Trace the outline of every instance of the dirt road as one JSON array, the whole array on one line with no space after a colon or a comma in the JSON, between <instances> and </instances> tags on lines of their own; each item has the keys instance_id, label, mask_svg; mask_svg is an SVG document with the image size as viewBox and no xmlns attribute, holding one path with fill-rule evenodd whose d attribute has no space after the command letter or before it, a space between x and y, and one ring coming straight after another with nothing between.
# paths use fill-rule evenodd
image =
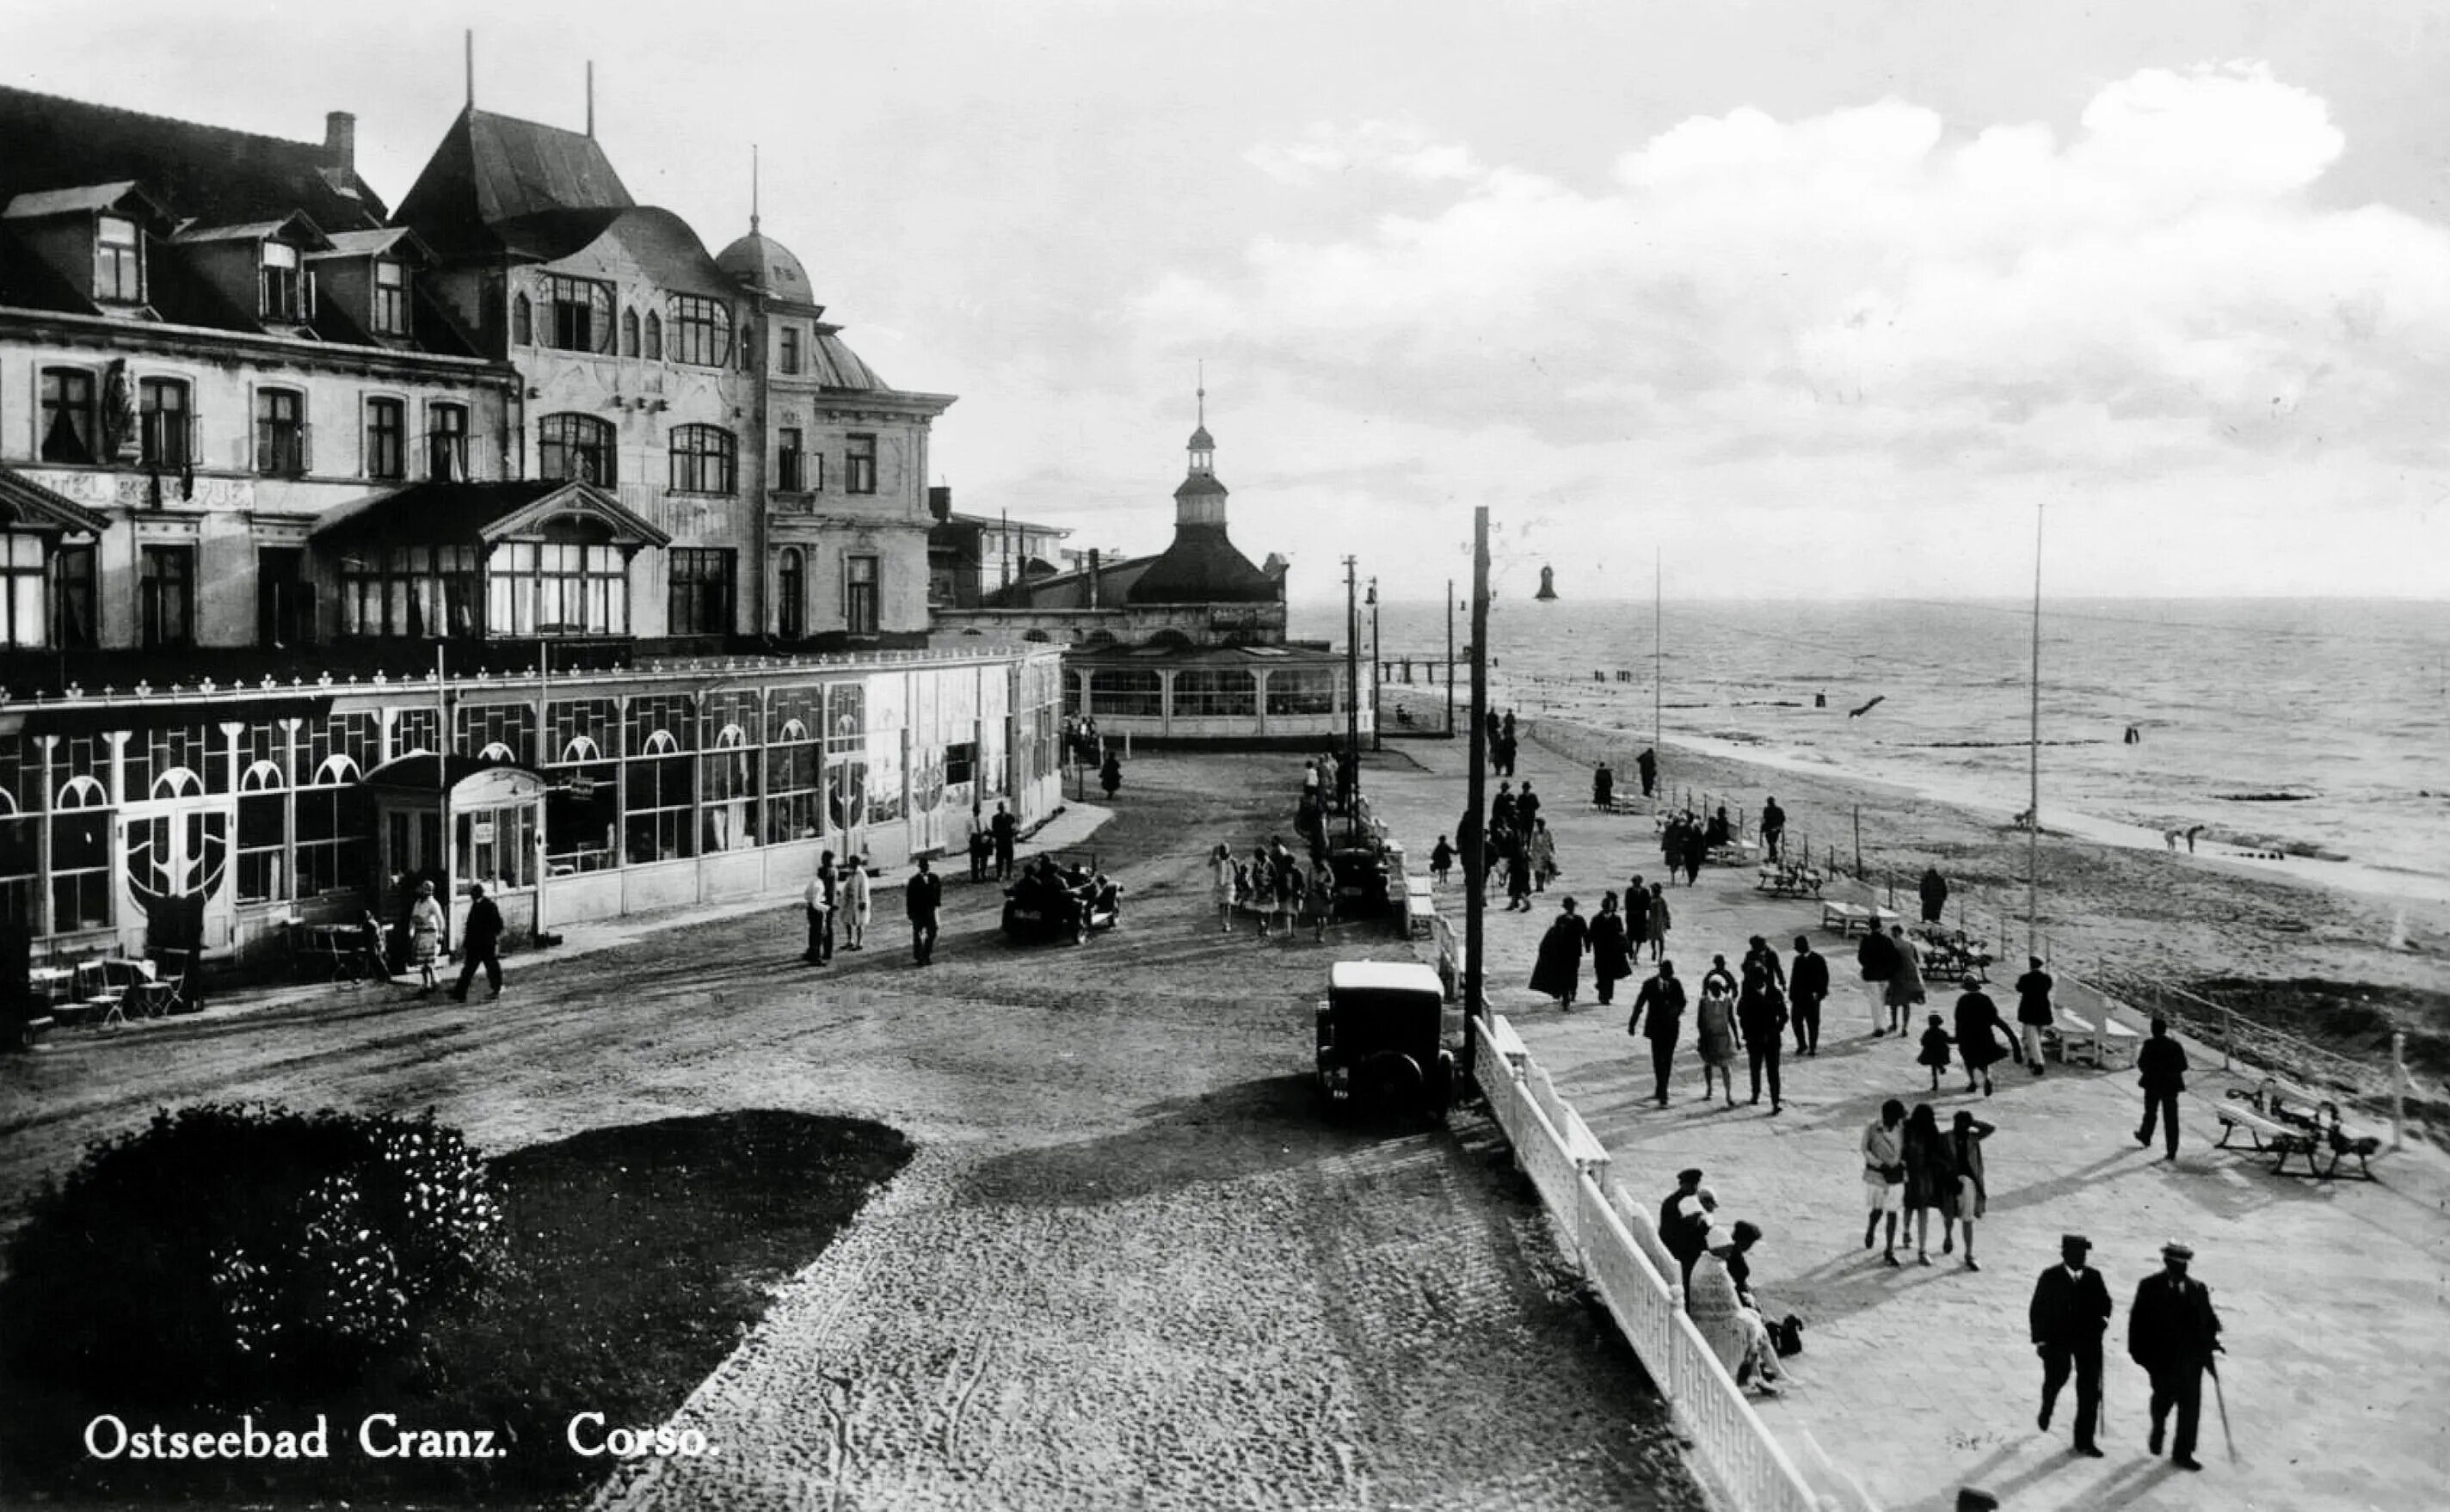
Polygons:
<instances>
[{"instance_id":1,"label":"dirt road","mask_svg":"<svg viewBox=\"0 0 2450 1512\"><path fill-rule=\"evenodd\" d=\"M1404 954L1382 933L1287 944L1216 934L1199 862L1215 839L1247 844L1286 824L1278 763L1228 758L1139 760L1098 849L1127 888L1124 928L1085 947L1007 948L994 933L994 890L952 882L937 964L911 966L896 892L880 895L870 947L821 971L798 965L796 912L770 910L559 964L514 968L513 992L495 1004L414 1004L339 992L319 1006L147 1027L0 1066L1 1208L10 1211L94 1134L128 1126L158 1103L227 1096L410 1111L430 1104L489 1150L671 1114L765 1106L865 1115L905 1129L923 1152L831 1251L780 1292L767 1320L683 1408L718 1452L633 1467L598 1500L623 1507L1698 1507L1660 1402L1613 1331L1574 1299L1543 1225L1487 1123L1459 1116L1451 1132L1340 1130L1320 1119L1306 1086L1310 1003L1331 958Z\"/></svg>"}]
</instances>

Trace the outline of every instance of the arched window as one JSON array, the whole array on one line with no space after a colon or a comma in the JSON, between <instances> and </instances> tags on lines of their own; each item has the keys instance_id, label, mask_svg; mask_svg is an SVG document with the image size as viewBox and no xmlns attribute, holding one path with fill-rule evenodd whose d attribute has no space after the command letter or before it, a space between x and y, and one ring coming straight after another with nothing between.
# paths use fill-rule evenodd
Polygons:
<instances>
[{"instance_id":1,"label":"arched window","mask_svg":"<svg viewBox=\"0 0 2450 1512\"><path fill-rule=\"evenodd\" d=\"M622 311L620 331L621 356L632 359L638 358L640 351L640 329L638 318L634 309L626 308Z\"/></svg>"},{"instance_id":2,"label":"arched window","mask_svg":"<svg viewBox=\"0 0 2450 1512\"><path fill-rule=\"evenodd\" d=\"M89 776L80 775L71 778L62 786L54 806L61 811L108 806L107 792L97 780Z\"/></svg>"},{"instance_id":3,"label":"arched window","mask_svg":"<svg viewBox=\"0 0 2450 1512\"><path fill-rule=\"evenodd\" d=\"M318 766L310 785L321 787L347 785L359 777L359 769L354 760L346 755L335 754L328 757Z\"/></svg>"},{"instance_id":4,"label":"arched window","mask_svg":"<svg viewBox=\"0 0 2450 1512\"><path fill-rule=\"evenodd\" d=\"M515 295L511 308L511 341L516 345L533 345L533 314L531 301L524 293Z\"/></svg>"},{"instance_id":5,"label":"arched window","mask_svg":"<svg viewBox=\"0 0 2450 1512\"><path fill-rule=\"evenodd\" d=\"M154 799L195 797L204 792L203 783L193 771L184 767L173 767L164 772L153 781L149 796Z\"/></svg>"},{"instance_id":6,"label":"arched window","mask_svg":"<svg viewBox=\"0 0 2450 1512\"><path fill-rule=\"evenodd\" d=\"M728 365L731 356L731 314L728 303L717 300L675 294L670 298L671 352L673 361L717 367Z\"/></svg>"},{"instance_id":7,"label":"arched window","mask_svg":"<svg viewBox=\"0 0 2450 1512\"><path fill-rule=\"evenodd\" d=\"M674 427L670 441L671 470L670 485L674 491L728 494L734 494L736 444L730 433L719 427L700 424Z\"/></svg>"},{"instance_id":8,"label":"arched window","mask_svg":"<svg viewBox=\"0 0 2450 1512\"><path fill-rule=\"evenodd\" d=\"M678 741L669 730L655 729L650 733L643 744L641 754L648 756L668 755L675 753L679 750Z\"/></svg>"},{"instance_id":9,"label":"arched window","mask_svg":"<svg viewBox=\"0 0 2450 1512\"><path fill-rule=\"evenodd\" d=\"M781 553L778 568L778 629L780 636L786 640L802 638L806 632L805 565L802 552L797 548L787 548Z\"/></svg>"},{"instance_id":10,"label":"arched window","mask_svg":"<svg viewBox=\"0 0 2450 1512\"><path fill-rule=\"evenodd\" d=\"M280 765L268 760L260 760L251 764L242 776L241 790L246 792L271 791L284 787L286 784Z\"/></svg>"},{"instance_id":11,"label":"arched window","mask_svg":"<svg viewBox=\"0 0 2450 1512\"><path fill-rule=\"evenodd\" d=\"M609 486L617 482L613 432L611 424L596 417L580 414L557 414L544 417L539 423L538 477L550 480L574 480Z\"/></svg>"},{"instance_id":12,"label":"arched window","mask_svg":"<svg viewBox=\"0 0 2450 1512\"><path fill-rule=\"evenodd\" d=\"M499 765L515 765L516 756L510 746L500 742L493 742L486 745L477 754L477 759L483 762Z\"/></svg>"},{"instance_id":13,"label":"arched window","mask_svg":"<svg viewBox=\"0 0 2450 1512\"><path fill-rule=\"evenodd\" d=\"M663 356L663 325L659 316L651 311L644 318L643 357L649 360L660 360Z\"/></svg>"},{"instance_id":14,"label":"arched window","mask_svg":"<svg viewBox=\"0 0 2450 1512\"><path fill-rule=\"evenodd\" d=\"M600 749L591 737L579 735L572 738L565 747L560 759L563 764L575 764L593 762L600 759Z\"/></svg>"}]
</instances>

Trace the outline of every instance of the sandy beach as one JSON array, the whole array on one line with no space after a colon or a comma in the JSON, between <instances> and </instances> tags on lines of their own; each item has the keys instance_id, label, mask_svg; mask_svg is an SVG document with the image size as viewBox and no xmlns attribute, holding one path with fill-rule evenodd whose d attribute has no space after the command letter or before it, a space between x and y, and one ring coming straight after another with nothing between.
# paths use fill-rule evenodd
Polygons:
<instances>
[{"instance_id":1,"label":"sandy beach","mask_svg":"<svg viewBox=\"0 0 2450 1512\"><path fill-rule=\"evenodd\" d=\"M2203 994L2330 1049L2376 1063L2385 1060L2391 1027L2408 1033L2408 1062L2422 1083L2438 1083L2450 1069L2450 994L2441 991L2450 941L2450 910L2416 879L2368 870L2343 886L2333 865L2299 859L2265 863L2167 849L2157 836L2128 826L2054 820L2046 791L2037 866L2038 928L2045 956L2099 982L2152 981ZM2024 954L2027 836L2005 814L1907 786L1816 768L1815 764L1671 734L1662 745L1661 785L1670 792L1704 793L1751 824L1771 795L1788 814L1788 843L1855 871L1855 820L1859 811L1862 869L1883 897L1892 885L1911 917L1922 870L1935 865L1951 884L1947 919L1995 941L2006 918L2004 956ZM1610 761L1620 793L1640 792L1632 758L1651 742L1646 731L1604 728L1548 714L1521 721L1523 735L1585 766ZM1412 697L1417 718L1442 719L1443 699L1389 688L1390 699ZM1586 789L1552 795L1552 802L1585 804Z\"/></svg>"}]
</instances>

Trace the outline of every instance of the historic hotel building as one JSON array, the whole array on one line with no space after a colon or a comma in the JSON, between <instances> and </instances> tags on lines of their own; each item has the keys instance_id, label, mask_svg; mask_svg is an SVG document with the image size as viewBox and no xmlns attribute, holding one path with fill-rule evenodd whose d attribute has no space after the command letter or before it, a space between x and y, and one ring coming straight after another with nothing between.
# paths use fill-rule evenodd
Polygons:
<instances>
[{"instance_id":1,"label":"historic hotel building","mask_svg":"<svg viewBox=\"0 0 2450 1512\"><path fill-rule=\"evenodd\" d=\"M0 928L27 931L44 954L86 947L274 951L296 923L401 910L419 877L496 889L514 927L800 887L821 845L893 863L943 844L974 804L1002 799L1033 817L1054 804L1060 674L1051 652L925 648L926 430L951 398L887 389L822 319L797 260L754 231L716 258L670 212L633 204L593 137L464 109L395 215L354 170L355 122L334 112L322 143L286 141L0 88Z\"/></svg>"}]
</instances>

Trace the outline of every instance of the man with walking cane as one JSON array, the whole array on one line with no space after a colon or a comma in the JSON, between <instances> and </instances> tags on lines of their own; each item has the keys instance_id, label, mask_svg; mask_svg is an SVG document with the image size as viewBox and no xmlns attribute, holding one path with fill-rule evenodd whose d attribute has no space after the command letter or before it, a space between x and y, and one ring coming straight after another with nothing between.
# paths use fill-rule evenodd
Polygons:
<instances>
[{"instance_id":1,"label":"man with walking cane","mask_svg":"<svg viewBox=\"0 0 2450 1512\"><path fill-rule=\"evenodd\" d=\"M2102 1275L2087 1264L2090 1243L2084 1235L2071 1233L2061 1236L2062 1263L2046 1270L2037 1280L2029 1308L2031 1337L2045 1367L2038 1426L2048 1431L2059 1393L2072 1371L2076 1400L2073 1451L2095 1459L2104 1456L2096 1442L2101 1396L2104 1333L2113 1307Z\"/></svg>"},{"instance_id":2,"label":"man with walking cane","mask_svg":"<svg viewBox=\"0 0 2450 1512\"><path fill-rule=\"evenodd\" d=\"M2129 1356L2148 1372L2151 1382L2149 1450L2157 1456L2163 1449L2165 1424L2173 1405L2178 1413L2174 1439L2169 1446L2171 1463L2182 1470L2196 1471L2203 1467L2194 1458L2203 1371L2216 1369L2212 1356L2223 1349L2217 1337L2221 1328L2207 1287L2187 1274L2193 1253L2188 1246L2174 1241L2163 1246L2164 1272L2146 1278L2139 1286L2130 1311Z\"/></svg>"}]
</instances>

